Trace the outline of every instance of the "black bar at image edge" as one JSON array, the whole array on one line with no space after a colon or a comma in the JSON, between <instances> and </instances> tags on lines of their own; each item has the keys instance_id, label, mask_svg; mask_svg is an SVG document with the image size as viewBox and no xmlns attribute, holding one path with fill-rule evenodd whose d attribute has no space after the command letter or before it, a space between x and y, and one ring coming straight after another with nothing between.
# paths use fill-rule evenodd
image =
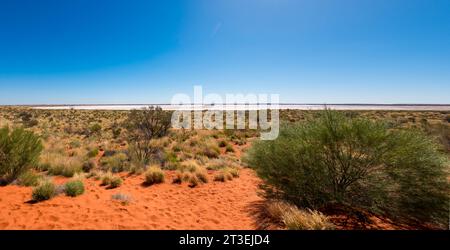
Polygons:
<instances>
[{"instance_id":1,"label":"black bar at image edge","mask_svg":"<svg viewBox=\"0 0 450 250\"><path fill-rule=\"evenodd\" d=\"M359 248L367 246L374 247L383 247L393 244L416 247L421 246L448 245L450 237L450 231L223 231L219 230L207 231L195 231L191 230L169 231L156 230L148 231L105 231L101 230L87 231L29 231L0 231L0 243L5 247L9 245L16 247L37 244L41 246L58 248L62 246L78 247L89 246L108 247L128 249L134 247L153 249L157 246L182 249L191 248L219 248L223 249L246 248L296 247L298 249L308 246L321 247L328 246L339 247L355 247Z\"/></svg>"}]
</instances>

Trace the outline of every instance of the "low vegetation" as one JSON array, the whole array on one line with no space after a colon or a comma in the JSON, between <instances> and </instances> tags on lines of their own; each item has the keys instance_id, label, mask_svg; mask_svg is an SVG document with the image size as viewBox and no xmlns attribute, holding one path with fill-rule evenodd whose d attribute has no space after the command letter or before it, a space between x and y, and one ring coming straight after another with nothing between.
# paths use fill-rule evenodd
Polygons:
<instances>
[{"instance_id":1,"label":"low vegetation","mask_svg":"<svg viewBox=\"0 0 450 250\"><path fill-rule=\"evenodd\" d=\"M38 163L39 156L43 148L39 137L32 132L25 130L21 128L17 128L12 130L7 127L0 129L0 184L4 183L7 184L15 180L22 174Z\"/></svg>"},{"instance_id":2,"label":"low vegetation","mask_svg":"<svg viewBox=\"0 0 450 250\"><path fill-rule=\"evenodd\" d=\"M84 185L82 181L78 179L76 179L74 180L68 181L65 185L65 189L64 189L67 196L69 196L74 197L83 194L85 190Z\"/></svg>"},{"instance_id":3,"label":"low vegetation","mask_svg":"<svg viewBox=\"0 0 450 250\"><path fill-rule=\"evenodd\" d=\"M258 141L259 131L247 130L177 130L169 129L171 113L156 107L131 111L71 110L39 110L22 107L0 107L0 164L0 185L16 184L33 188L33 200L41 201L63 193L69 196L76 196L83 193L84 187L80 175L98 181L108 189L119 187L131 177L141 175L146 185L161 183L169 179L174 183L182 183L193 188L213 180L219 185L239 177L242 166L253 168L262 180L265 193L268 198L285 202L272 205L281 211L276 220L287 229L331 229L326 208L339 204L389 218L396 222L424 226L430 225L448 228L450 128L449 111L324 111L281 110L282 127L278 139L271 141ZM71 179L64 185L54 185L48 176L63 176ZM129 204L127 196L120 193L111 198ZM245 161L241 161L240 155L246 155Z\"/></svg>"},{"instance_id":4,"label":"low vegetation","mask_svg":"<svg viewBox=\"0 0 450 250\"><path fill-rule=\"evenodd\" d=\"M271 218L279 223L282 223L287 229L294 230L329 230L334 229L334 225L330 221L327 216L317 211L307 210L300 210L295 206L283 201L270 201L266 206L266 210L268 214Z\"/></svg>"},{"instance_id":5,"label":"low vegetation","mask_svg":"<svg viewBox=\"0 0 450 250\"><path fill-rule=\"evenodd\" d=\"M396 128L384 123L363 118L349 118L336 111L325 110L317 117L304 122L285 126L281 129L279 137L273 141L261 141L256 143L248 153L247 162L266 183L265 189L268 196L281 198L291 202L302 208L316 210L335 203L344 204L359 208L364 208L380 214L388 214L395 219L413 222L428 222L444 226L448 222L449 198L448 165L447 158L440 153L435 142L419 131Z\"/></svg>"},{"instance_id":6,"label":"low vegetation","mask_svg":"<svg viewBox=\"0 0 450 250\"><path fill-rule=\"evenodd\" d=\"M149 185L156 184L164 182L165 178L164 172L157 166L152 166L148 168L148 169L145 173L145 184Z\"/></svg>"},{"instance_id":7,"label":"low vegetation","mask_svg":"<svg viewBox=\"0 0 450 250\"><path fill-rule=\"evenodd\" d=\"M55 185L52 181L48 180L44 181L42 181L37 187L33 188L32 195L32 199L37 202L51 199L53 197L57 194L56 186Z\"/></svg>"}]
</instances>

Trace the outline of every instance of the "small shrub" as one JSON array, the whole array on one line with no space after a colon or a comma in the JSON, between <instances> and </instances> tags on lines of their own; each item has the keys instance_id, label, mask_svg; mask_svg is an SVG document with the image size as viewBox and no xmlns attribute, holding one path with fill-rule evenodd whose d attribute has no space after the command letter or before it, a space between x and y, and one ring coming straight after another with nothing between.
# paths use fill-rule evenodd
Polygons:
<instances>
[{"instance_id":1,"label":"small shrub","mask_svg":"<svg viewBox=\"0 0 450 250\"><path fill-rule=\"evenodd\" d=\"M96 147L95 149L93 149L89 151L88 150L87 156L88 158L92 158L96 157L99 153L99 151Z\"/></svg>"},{"instance_id":2,"label":"small shrub","mask_svg":"<svg viewBox=\"0 0 450 250\"><path fill-rule=\"evenodd\" d=\"M102 173L100 171L96 170L95 170L93 171L92 171L86 174L86 178L93 178L95 180L100 180L102 176Z\"/></svg>"},{"instance_id":3,"label":"small shrub","mask_svg":"<svg viewBox=\"0 0 450 250\"><path fill-rule=\"evenodd\" d=\"M121 186L123 182L122 178L118 177L120 176L115 176L111 179L110 184L109 188L110 187L111 188L115 188Z\"/></svg>"},{"instance_id":4,"label":"small shrub","mask_svg":"<svg viewBox=\"0 0 450 250\"><path fill-rule=\"evenodd\" d=\"M33 189L32 194L32 199L35 201L40 201L47 200L55 196L56 194L56 188L54 183L50 181L42 181L38 186Z\"/></svg>"},{"instance_id":5,"label":"small shrub","mask_svg":"<svg viewBox=\"0 0 450 250\"><path fill-rule=\"evenodd\" d=\"M229 144L224 140L221 140L218 144L219 147L225 147Z\"/></svg>"},{"instance_id":6,"label":"small shrub","mask_svg":"<svg viewBox=\"0 0 450 250\"><path fill-rule=\"evenodd\" d=\"M81 146L81 142L78 140L73 140L75 141L71 141L69 145L70 145L71 148L79 148Z\"/></svg>"},{"instance_id":7,"label":"small shrub","mask_svg":"<svg viewBox=\"0 0 450 250\"><path fill-rule=\"evenodd\" d=\"M60 175L66 177L72 177L77 173L83 172L82 171L82 165L77 162L70 162L66 163L61 163L57 165L53 166L52 165L48 171L48 174L53 175Z\"/></svg>"},{"instance_id":8,"label":"small shrub","mask_svg":"<svg viewBox=\"0 0 450 250\"><path fill-rule=\"evenodd\" d=\"M42 176L35 173L31 171L28 171L19 176L18 180L18 184L24 186L37 186L42 178Z\"/></svg>"},{"instance_id":9,"label":"small shrub","mask_svg":"<svg viewBox=\"0 0 450 250\"><path fill-rule=\"evenodd\" d=\"M120 128L113 128L112 130L113 138L118 138L120 136L122 129Z\"/></svg>"},{"instance_id":10,"label":"small shrub","mask_svg":"<svg viewBox=\"0 0 450 250\"><path fill-rule=\"evenodd\" d=\"M220 154L220 150L216 147L211 147L205 146L201 152L201 154L202 154L208 157L209 158L217 158Z\"/></svg>"},{"instance_id":11,"label":"small shrub","mask_svg":"<svg viewBox=\"0 0 450 250\"><path fill-rule=\"evenodd\" d=\"M216 174L214 177L214 181L217 181L224 182L228 180L232 180L233 179L233 175L232 177L231 173L224 171L219 171L221 172L217 173Z\"/></svg>"},{"instance_id":12,"label":"small shrub","mask_svg":"<svg viewBox=\"0 0 450 250\"><path fill-rule=\"evenodd\" d=\"M9 183L13 181L33 166L37 165L40 154L43 148L41 141L38 136L31 132L20 128L11 130L7 127L0 129L0 184L2 182Z\"/></svg>"},{"instance_id":13,"label":"small shrub","mask_svg":"<svg viewBox=\"0 0 450 250\"><path fill-rule=\"evenodd\" d=\"M89 128L90 135L91 134L99 134L102 128L100 124L96 123L92 124Z\"/></svg>"},{"instance_id":14,"label":"small shrub","mask_svg":"<svg viewBox=\"0 0 450 250\"><path fill-rule=\"evenodd\" d=\"M231 174L233 178L235 178L239 177L239 170L236 168L231 168L229 167L222 170L223 171L227 172Z\"/></svg>"},{"instance_id":15,"label":"small shrub","mask_svg":"<svg viewBox=\"0 0 450 250\"><path fill-rule=\"evenodd\" d=\"M82 168L83 172L87 173L94 169L96 166L96 165L95 161L91 160L87 160L89 161L84 162L82 166Z\"/></svg>"},{"instance_id":16,"label":"small shrub","mask_svg":"<svg viewBox=\"0 0 450 250\"><path fill-rule=\"evenodd\" d=\"M64 189L67 196L75 197L76 196L83 194L85 189L84 190L84 185L82 181L80 180L74 180L67 182Z\"/></svg>"},{"instance_id":17,"label":"small shrub","mask_svg":"<svg viewBox=\"0 0 450 250\"><path fill-rule=\"evenodd\" d=\"M112 156L106 157L105 157L101 160L101 164L104 169L112 172L115 173L121 172L127 169L128 169L130 164L128 160L128 156L124 153L118 153Z\"/></svg>"},{"instance_id":18,"label":"small shrub","mask_svg":"<svg viewBox=\"0 0 450 250\"><path fill-rule=\"evenodd\" d=\"M226 148L226 152L235 152L235 151L232 145L227 145Z\"/></svg>"},{"instance_id":19,"label":"small shrub","mask_svg":"<svg viewBox=\"0 0 450 250\"><path fill-rule=\"evenodd\" d=\"M217 181L224 182L228 180L232 180L234 178L239 177L239 171L235 168L226 167L222 169L214 176L214 180Z\"/></svg>"},{"instance_id":20,"label":"small shrub","mask_svg":"<svg viewBox=\"0 0 450 250\"><path fill-rule=\"evenodd\" d=\"M195 172L195 176L197 177L199 181L203 183L207 183L208 181L207 173L206 169L202 168L204 169L199 169Z\"/></svg>"},{"instance_id":21,"label":"small shrub","mask_svg":"<svg viewBox=\"0 0 450 250\"><path fill-rule=\"evenodd\" d=\"M143 173L144 173L145 170L144 167L132 163L130 166L129 171L130 174L134 174L139 175Z\"/></svg>"},{"instance_id":22,"label":"small shrub","mask_svg":"<svg viewBox=\"0 0 450 250\"><path fill-rule=\"evenodd\" d=\"M191 175L188 181L189 185L188 186L192 188L198 186L200 182L199 177L198 179L197 175Z\"/></svg>"},{"instance_id":23,"label":"small shrub","mask_svg":"<svg viewBox=\"0 0 450 250\"><path fill-rule=\"evenodd\" d=\"M180 168L181 166L182 165L178 162L166 162L164 165L164 169L169 170L175 170Z\"/></svg>"},{"instance_id":24,"label":"small shrub","mask_svg":"<svg viewBox=\"0 0 450 250\"><path fill-rule=\"evenodd\" d=\"M114 175L110 172L109 172L102 174L100 178L101 182L101 185L110 185L112 180L114 177Z\"/></svg>"},{"instance_id":25,"label":"small shrub","mask_svg":"<svg viewBox=\"0 0 450 250\"><path fill-rule=\"evenodd\" d=\"M201 175L204 175L193 172L187 172L177 171L173 180L173 183L180 184L184 182L187 182L189 187L193 188L194 187L198 186L201 183L206 183L207 181L207 177Z\"/></svg>"},{"instance_id":26,"label":"small shrub","mask_svg":"<svg viewBox=\"0 0 450 250\"><path fill-rule=\"evenodd\" d=\"M160 151L159 148L152 144L154 140L165 136L168 134L171 123L171 113L163 110L161 107L154 107L152 106L148 108L140 110L133 110L129 112L125 124L128 134L130 147L129 148L130 153L135 162L139 162L144 165L149 164L154 155Z\"/></svg>"},{"instance_id":27,"label":"small shrub","mask_svg":"<svg viewBox=\"0 0 450 250\"><path fill-rule=\"evenodd\" d=\"M183 173L179 171L178 170L175 174L175 176L172 182L173 183L177 184L181 184L183 181L183 179L184 173Z\"/></svg>"},{"instance_id":28,"label":"small shrub","mask_svg":"<svg viewBox=\"0 0 450 250\"><path fill-rule=\"evenodd\" d=\"M145 184L149 185L156 184L164 182L164 172L157 166L151 166L145 173Z\"/></svg>"}]
</instances>

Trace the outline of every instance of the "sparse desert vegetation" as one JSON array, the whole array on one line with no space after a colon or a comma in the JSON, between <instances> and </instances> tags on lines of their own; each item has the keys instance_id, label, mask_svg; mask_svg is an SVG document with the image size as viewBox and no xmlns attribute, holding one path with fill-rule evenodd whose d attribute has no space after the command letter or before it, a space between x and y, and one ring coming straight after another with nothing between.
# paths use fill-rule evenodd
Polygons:
<instances>
[{"instance_id":1,"label":"sparse desert vegetation","mask_svg":"<svg viewBox=\"0 0 450 250\"><path fill-rule=\"evenodd\" d=\"M282 127L279 138L273 141L258 141L259 132L252 130L170 130L170 113L157 108L129 111L77 110L41 110L23 107L0 107L0 175L4 202L15 202L32 214L36 207L64 206L68 209L80 202L81 210L73 209L73 213L81 213L75 228L114 228L122 222L113 218L111 224L100 224L103 219L90 217L89 211L103 210L121 214L112 201L125 206L142 220L129 218L134 224L126 224L123 228L236 229L258 228L258 221L252 211L258 202L266 202L263 211L276 229L336 229L369 228L373 229L394 228L446 228L448 221L450 131L449 112L414 111L313 111L281 110ZM184 218L170 219L166 227L145 218L154 216L164 218L164 211L170 206L186 212ZM221 221L214 216L222 216L217 212L205 212L216 205L235 217L224 216ZM31 224L9 223L4 228L32 228ZM6 219L7 208L2 206L0 220ZM93 208L100 205L111 204L111 208ZM57 227L72 228L63 221ZM258 196L260 184L263 188L264 196ZM343 225L342 221L349 218L354 222ZM36 204L26 204L30 197ZM237 221L230 218L242 218Z\"/></svg>"}]
</instances>

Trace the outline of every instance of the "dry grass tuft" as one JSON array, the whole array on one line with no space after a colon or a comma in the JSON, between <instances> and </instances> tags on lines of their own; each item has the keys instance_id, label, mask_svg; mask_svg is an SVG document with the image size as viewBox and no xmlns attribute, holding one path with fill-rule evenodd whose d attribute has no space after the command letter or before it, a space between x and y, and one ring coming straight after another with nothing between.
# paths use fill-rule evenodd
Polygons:
<instances>
[{"instance_id":1,"label":"dry grass tuft","mask_svg":"<svg viewBox=\"0 0 450 250\"><path fill-rule=\"evenodd\" d=\"M266 210L269 216L278 221L283 223L287 229L294 230L330 230L334 229L334 225L329 221L328 217L317 211L307 210L300 210L295 206L283 201L276 201L266 204Z\"/></svg>"},{"instance_id":2,"label":"dry grass tuft","mask_svg":"<svg viewBox=\"0 0 450 250\"><path fill-rule=\"evenodd\" d=\"M153 165L152 167L151 165L145 173L145 184L149 185L156 184L164 182L165 178L164 172L161 170L159 166Z\"/></svg>"}]
</instances>

